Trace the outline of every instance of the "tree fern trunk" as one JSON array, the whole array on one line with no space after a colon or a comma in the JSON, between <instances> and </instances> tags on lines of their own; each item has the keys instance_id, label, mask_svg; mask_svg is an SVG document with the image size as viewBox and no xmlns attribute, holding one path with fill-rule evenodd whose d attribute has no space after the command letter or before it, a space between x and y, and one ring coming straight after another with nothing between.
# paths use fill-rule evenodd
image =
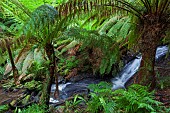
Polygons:
<instances>
[{"instance_id":1,"label":"tree fern trunk","mask_svg":"<svg viewBox=\"0 0 170 113\"><path fill-rule=\"evenodd\" d=\"M142 59L141 64L139 70L139 71L135 77L135 83L137 83L143 85L150 86L150 88L151 90L155 88L156 82L156 78L154 69L155 61L155 48L150 48L149 50L142 52Z\"/></svg>"},{"instance_id":2,"label":"tree fern trunk","mask_svg":"<svg viewBox=\"0 0 170 113\"><path fill-rule=\"evenodd\" d=\"M43 104L47 105L47 107L49 106L49 102L51 89L53 79L55 72L55 59L54 48L52 44L46 44L45 49L47 56L50 61L49 66L49 75L46 75L45 82L44 80L44 85L41 97L40 103Z\"/></svg>"},{"instance_id":3,"label":"tree fern trunk","mask_svg":"<svg viewBox=\"0 0 170 113\"><path fill-rule=\"evenodd\" d=\"M153 90L155 88L156 82L156 78L154 68L155 63L155 59L156 49L159 44L165 30L163 26L159 23L152 23L152 21L146 21L146 23L144 23L144 28L143 26L142 32L143 32L141 36L139 47L142 54L142 59L141 64L139 70L139 71L135 77L134 82L142 85L150 86L150 90ZM149 22L151 23L148 23Z\"/></svg>"},{"instance_id":4,"label":"tree fern trunk","mask_svg":"<svg viewBox=\"0 0 170 113\"><path fill-rule=\"evenodd\" d=\"M10 60L12 67L13 74L14 80L14 82L17 86L18 84L17 80L18 72L18 71L16 67L13 59L11 50L9 42L6 40L6 46Z\"/></svg>"}]
</instances>

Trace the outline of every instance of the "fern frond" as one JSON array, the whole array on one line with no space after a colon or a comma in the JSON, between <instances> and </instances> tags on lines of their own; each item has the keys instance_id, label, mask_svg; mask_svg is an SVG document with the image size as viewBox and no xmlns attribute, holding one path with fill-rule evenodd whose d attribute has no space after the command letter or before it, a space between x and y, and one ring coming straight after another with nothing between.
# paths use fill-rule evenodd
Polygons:
<instances>
[{"instance_id":1,"label":"fern frond","mask_svg":"<svg viewBox=\"0 0 170 113\"><path fill-rule=\"evenodd\" d=\"M6 29L7 27L9 32L10 30L10 33L15 34L20 28L23 24L25 20L26 20L28 16L14 4L10 1L8 0L4 0L0 2L2 12L1 10L1 12L3 15L3 19L2 23L6 26Z\"/></svg>"},{"instance_id":2,"label":"fern frond","mask_svg":"<svg viewBox=\"0 0 170 113\"><path fill-rule=\"evenodd\" d=\"M154 93L152 92L148 92L148 88L146 86L142 86L137 84L134 84L130 86L127 91L125 91L121 89L113 92L113 93L115 96L119 95L119 97L115 98L116 103L122 104L118 106L126 106L126 108L122 108L127 112L139 112L142 108L143 110L143 112L155 112L157 111L157 107L161 105L161 103L155 100L154 99L154 95L153 97ZM120 109L123 107L118 108ZM159 110L162 109L161 107Z\"/></svg>"},{"instance_id":3,"label":"fern frond","mask_svg":"<svg viewBox=\"0 0 170 113\"><path fill-rule=\"evenodd\" d=\"M31 16L31 13L29 9L25 7L22 3L17 0L10 0L11 2L21 9L23 10L21 11L25 11L23 12L29 16Z\"/></svg>"},{"instance_id":4,"label":"fern frond","mask_svg":"<svg viewBox=\"0 0 170 113\"><path fill-rule=\"evenodd\" d=\"M111 29L113 26L114 25L117 23L118 19L118 17L116 16L114 17L113 17L110 19L105 23L104 24L99 30L99 33L102 34L107 34L110 29L111 31Z\"/></svg>"},{"instance_id":5,"label":"fern frond","mask_svg":"<svg viewBox=\"0 0 170 113\"><path fill-rule=\"evenodd\" d=\"M57 11L51 6L47 5L43 5L39 7L32 13L32 14L29 20L28 20L23 28L23 34L24 34L28 37L35 36L39 37L39 41L43 40L44 37L48 37L52 25L54 24L57 13Z\"/></svg>"},{"instance_id":6,"label":"fern frond","mask_svg":"<svg viewBox=\"0 0 170 113\"><path fill-rule=\"evenodd\" d=\"M83 43L81 48L84 49L87 47L94 48L100 48L102 52L102 60L100 66L100 73L103 74L106 72L109 73L111 70L111 66L118 61L119 55L119 46L113 38L106 35L101 35L96 31L88 31L84 29L76 28L72 28L68 30L67 30L64 35L63 37L67 38L71 38L81 42ZM108 67L109 65L109 69Z\"/></svg>"}]
</instances>

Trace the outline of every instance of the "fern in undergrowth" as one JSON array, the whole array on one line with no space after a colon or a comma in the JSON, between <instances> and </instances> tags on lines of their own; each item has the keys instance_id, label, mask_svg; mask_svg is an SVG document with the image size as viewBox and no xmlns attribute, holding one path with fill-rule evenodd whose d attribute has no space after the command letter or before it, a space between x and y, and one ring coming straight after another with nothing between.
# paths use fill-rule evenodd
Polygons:
<instances>
[{"instance_id":1,"label":"fern in undergrowth","mask_svg":"<svg viewBox=\"0 0 170 113\"><path fill-rule=\"evenodd\" d=\"M46 109L45 111L46 107L45 105L41 105L41 106L37 104L32 104L31 106L27 106L29 107L27 108L22 109L24 110L18 109L18 113L46 113L47 112Z\"/></svg>"},{"instance_id":2,"label":"fern in undergrowth","mask_svg":"<svg viewBox=\"0 0 170 113\"><path fill-rule=\"evenodd\" d=\"M100 29L98 30L88 30L76 27L68 29L68 30L64 32L64 37L65 37L80 41L82 44L82 49L89 48L99 48L97 49L101 50L101 58L100 65L99 69L96 70L97 72L99 70L100 74L108 74L112 71L112 67L115 65L119 65L120 61L120 55L121 51L120 51L122 47L128 44L130 45L131 41L131 37L132 37L136 39L138 38L134 36L133 37L131 32L134 30L135 30L134 24L131 23L131 17L127 16L123 17L114 16L116 17L111 17L108 21L104 22ZM129 37L130 37L128 40L126 39ZM120 66L116 66L119 68L120 68ZM129 39L129 43L128 41Z\"/></svg>"},{"instance_id":3,"label":"fern in undergrowth","mask_svg":"<svg viewBox=\"0 0 170 113\"><path fill-rule=\"evenodd\" d=\"M101 82L98 84L93 84L89 85L89 88L93 91L90 94L91 98L88 102L87 104L88 108L87 106L87 111L90 111L92 113L104 112L103 111L106 113L113 113L114 109L115 109L116 103L111 99L112 97L112 93L113 93L111 89L111 84L105 82Z\"/></svg>"},{"instance_id":4,"label":"fern in undergrowth","mask_svg":"<svg viewBox=\"0 0 170 113\"><path fill-rule=\"evenodd\" d=\"M91 99L90 99L87 104L89 106L87 107L89 112L96 113L100 112L109 113L151 113L162 112L169 111L164 107L163 107L162 103L155 100L154 99L154 92L149 92L147 87L136 84L131 85L127 90L120 89L115 91L112 91L111 89L111 85L105 82L102 82L98 84L93 84L88 87L93 91L89 94L91 95Z\"/></svg>"},{"instance_id":5,"label":"fern in undergrowth","mask_svg":"<svg viewBox=\"0 0 170 113\"><path fill-rule=\"evenodd\" d=\"M130 49L130 51L138 52L140 50L136 47L139 46L135 43L139 43L139 34L137 30L138 30L136 25L135 22L136 21L134 17L133 18L130 16L121 16L123 17L117 16L116 15L112 17L111 18L103 24L99 30L99 33L102 34L106 34L106 35L111 37L115 39L113 40L116 40L116 42L120 43L120 48L123 47L123 48L125 47L126 49Z\"/></svg>"},{"instance_id":6,"label":"fern in undergrowth","mask_svg":"<svg viewBox=\"0 0 170 113\"><path fill-rule=\"evenodd\" d=\"M136 84L135 84L131 86L126 90L120 89L113 92L114 100L117 104L118 104L117 109L123 109L125 112L130 113L134 112L138 113L142 113L159 112L163 112L162 109L163 111L162 103L155 100L154 99L154 92L149 92L147 87Z\"/></svg>"}]
</instances>

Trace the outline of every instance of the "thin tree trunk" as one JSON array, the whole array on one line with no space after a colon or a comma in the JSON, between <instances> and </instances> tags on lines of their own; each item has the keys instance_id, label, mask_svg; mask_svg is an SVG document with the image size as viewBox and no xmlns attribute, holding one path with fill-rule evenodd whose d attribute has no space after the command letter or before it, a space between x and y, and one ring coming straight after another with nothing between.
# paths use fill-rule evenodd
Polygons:
<instances>
[{"instance_id":1,"label":"thin tree trunk","mask_svg":"<svg viewBox=\"0 0 170 113\"><path fill-rule=\"evenodd\" d=\"M59 99L59 95L58 82L58 72L56 76L55 75L56 88L54 95L55 99Z\"/></svg>"},{"instance_id":2,"label":"thin tree trunk","mask_svg":"<svg viewBox=\"0 0 170 113\"><path fill-rule=\"evenodd\" d=\"M53 78L54 77L56 64L55 63L55 57L54 48L52 44L47 44L45 48L46 53L49 60L50 60L49 67L49 75L46 75L45 82L44 80L44 85L41 97L40 103L43 104L47 105L47 107L49 106L49 102L51 89Z\"/></svg>"},{"instance_id":3,"label":"thin tree trunk","mask_svg":"<svg viewBox=\"0 0 170 113\"><path fill-rule=\"evenodd\" d=\"M13 59L11 50L9 42L6 40L6 46L10 60L12 67L13 74L14 80L14 82L17 86L18 84L17 80L18 72L18 71L16 67Z\"/></svg>"},{"instance_id":4,"label":"thin tree trunk","mask_svg":"<svg viewBox=\"0 0 170 113\"><path fill-rule=\"evenodd\" d=\"M54 97L55 99L59 99L59 93L58 84L58 80L59 72L58 74L57 70L56 66L57 68L56 63L56 61L57 63L59 59L56 57L55 58L55 63L54 61L55 65L55 80L56 88L54 93Z\"/></svg>"}]
</instances>

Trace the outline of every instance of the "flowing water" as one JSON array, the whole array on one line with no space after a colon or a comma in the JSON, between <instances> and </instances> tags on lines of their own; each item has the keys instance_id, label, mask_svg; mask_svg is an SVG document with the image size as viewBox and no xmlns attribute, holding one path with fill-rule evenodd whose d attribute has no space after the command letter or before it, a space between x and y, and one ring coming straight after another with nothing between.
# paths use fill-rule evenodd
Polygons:
<instances>
[{"instance_id":1,"label":"flowing water","mask_svg":"<svg viewBox=\"0 0 170 113\"><path fill-rule=\"evenodd\" d=\"M127 64L125 66L119 74L118 76L112 79L113 86L112 89L115 90L121 88L125 88L125 85L130 78L137 72L140 66L141 61L142 57L143 56L139 55L135 57L137 58L133 60ZM168 51L168 46L161 46L157 48L156 53L156 57L155 55L156 60L157 60L163 56L165 56Z\"/></svg>"},{"instance_id":2,"label":"flowing water","mask_svg":"<svg viewBox=\"0 0 170 113\"><path fill-rule=\"evenodd\" d=\"M81 80L77 82L70 82L64 83L59 84L59 89L60 95L59 95L61 99L65 99L75 94L80 93L78 94L82 93L84 94L89 93L88 87L86 87L90 84L96 84L105 80L103 80L96 78L88 78ZM137 55L135 59L126 64L122 70L117 76L110 81L114 84L113 85L112 89L115 90L121 88L125 88L125 85L128 81L138 70L139 69L142 57L141 55ZM168 47L166 46L161 46L157 48L156 55L156 60L158 60L164 56L165 56L168 51ZM59 100L55 100L51 95L50 102L51 103L57 103L58 101ZM55 90L55 84L53 84L51 88L51 93L53 94Z\"/></svg>"},{"instance_id":3,"label":"flowing water","mask_svg":"<svg viewBox=\"0 0 170 113\"><path fill-rule=\"evenodd\" d=\"M84 79L83 79L79 81L75 82L71 82L63 83L59 84L59 95L60 99L66 100L65 99L72 96L76 94L88 94L89 92L88 85L91 84L96 84L104 80L96 78L86 78ZM59 102L59 101L54 99L53 96L54 93L56 88L55 84L53 84L51 88L51 94L52 94L50 98L50 102L51 104Z\"/></svg>"}]
</instances>

